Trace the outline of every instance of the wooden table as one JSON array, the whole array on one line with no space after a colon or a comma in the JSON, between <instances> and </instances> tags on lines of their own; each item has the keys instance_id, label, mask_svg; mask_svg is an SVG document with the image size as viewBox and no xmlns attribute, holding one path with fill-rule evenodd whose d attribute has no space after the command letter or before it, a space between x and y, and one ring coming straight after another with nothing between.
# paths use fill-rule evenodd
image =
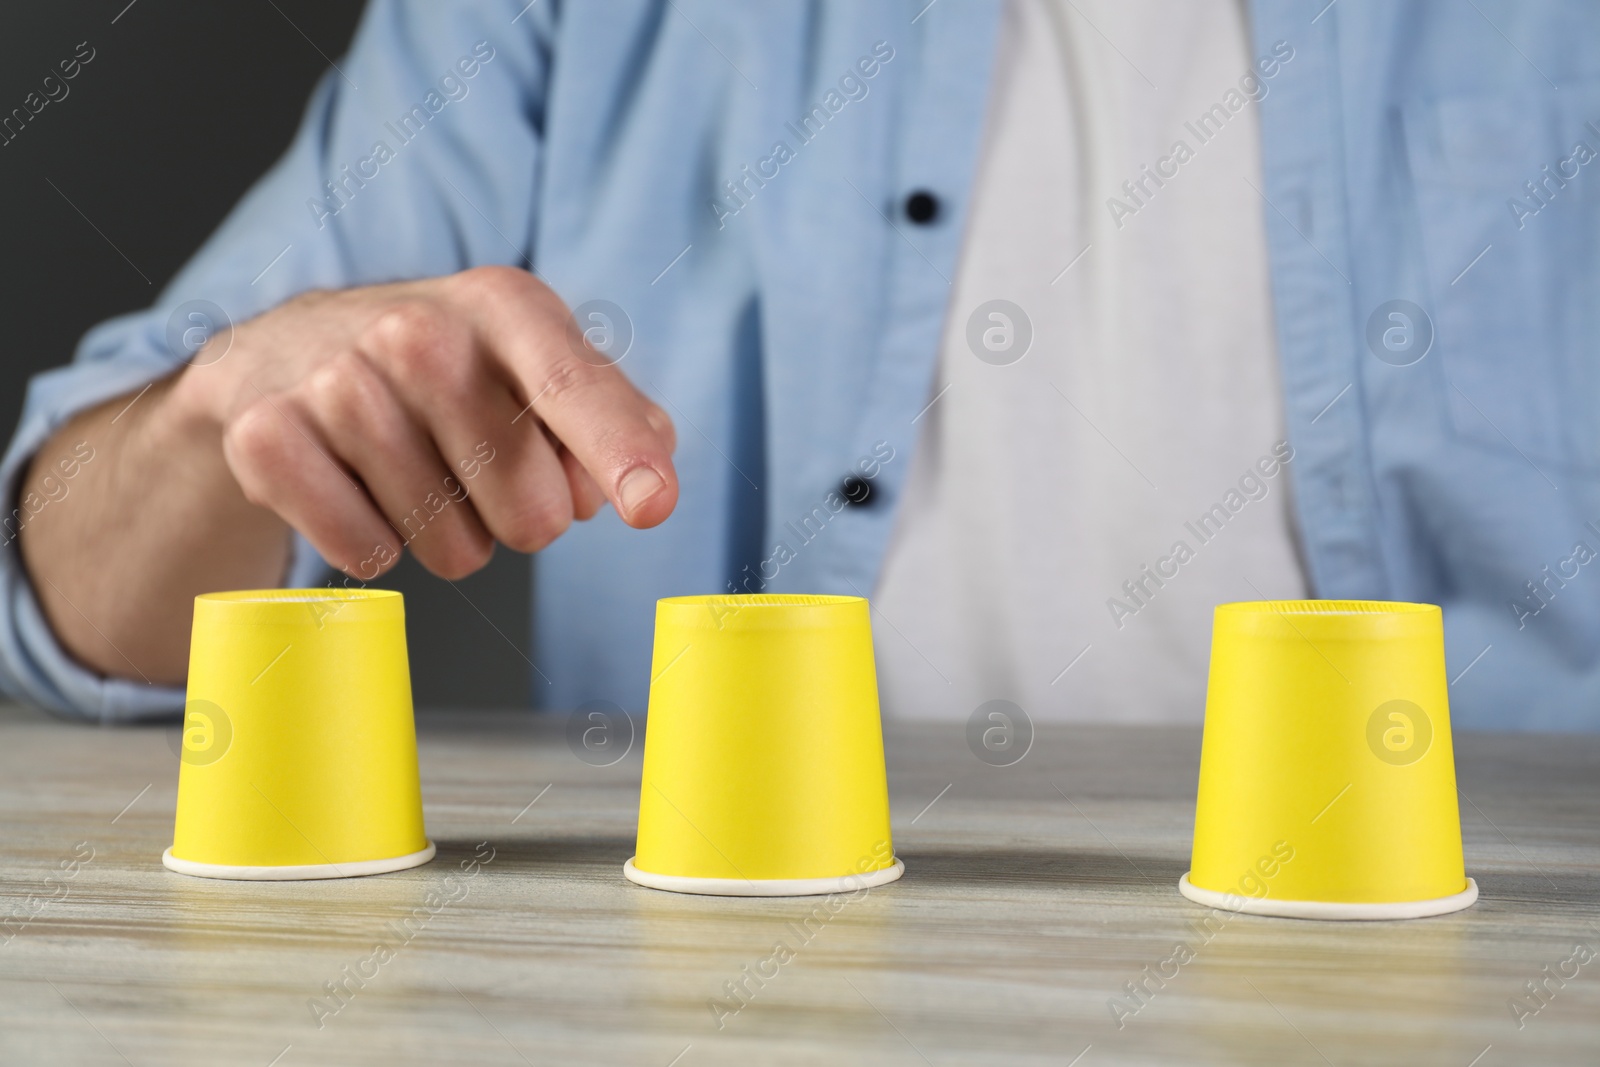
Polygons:
<instances>
[{"instance_id":1,"label":"wooden table","mask_svg":"<svg viewBox=\"0 0 1600 1067\"><path fill-rule=\"evenodd\" d=\"M887 740L896 840L907 877L842 906L801 943L791 931L818 901L689 897L640 889L621 878L632 845L641 752L607 768L589 767L568 750L560 722L515 712L422 716L421 762L429 828L440 854L429 866L384 877L311 883L247 884L183 878L158 863L172 832L177 764L169 728L79 728L0 706L0 914L13 914L0 955L0 1064L315 1064L824 1064L1395 1063L1456 1067L1600 1062L1600 956L1517 1023L1508 1002L1584 945L1600 951L1600 738L1466 736L1457 741L1468 868L1483 888L1479 905L1458 915L1404 923L1334 924L1239 916L1202 943L1192 927L1202 912L1174 889L1187 864L1199 743L1193 728L1044 728L1020 765L990 768L967 751L961 724L893 726ZM1117 1026L1108 1004L1182 941L1196 956ZM710 1007L783 938L796 952L736 1013ZM403 942L392 924L421 907L425 917ZM354 990L334 1013L324 984L341 981ZM459 865L476 854L493 857L462 881ZM380 941L395 947L386 963L367 965ZM89 856L47 887L47 874Z\"/></svg>"}]
</instances>

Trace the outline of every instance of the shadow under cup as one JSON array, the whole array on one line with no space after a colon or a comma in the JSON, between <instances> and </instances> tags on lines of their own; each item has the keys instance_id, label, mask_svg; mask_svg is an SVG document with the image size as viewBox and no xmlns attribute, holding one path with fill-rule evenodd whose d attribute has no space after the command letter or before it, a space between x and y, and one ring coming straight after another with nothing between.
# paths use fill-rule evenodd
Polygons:
<instances>
[{"instance_id":1,"label":"shadow under cup","mask_svg":"<svg viewBox=\"0 0 1600 1067\"><path fill-rule=\"evenodd\" d=\"M1433 605L1388 602L1303 600L1224 604L1215 611L1191 871L1179 883L1184 896L1216 908L1293 917L1335 919L1412 918L1458 910L1474 902L1478 887L1464 872L1449 712L1441 610Z\"/></svg>"},{"instance_id":2,"label":"shadow under cup","mask_svg":"<svg viewBox=\"0 0 1600 1067\"><path fill-rule=\"evenodd\" d=\"M669 598L658 601L636 855L624 867L627 878L651 888L721 895L782 896L854 891L893 881L905 868L894 856L868 602L860 597L758 594Z\"/></svg>"},{"instance_id":3,"label":"shadow under cup","mask_svg":"<svg viewBox=\"0 0 1600 1067\"><path fill-rule=\"evenodd\" d=\"M425 834L401 594L383 590L286 589L205 594L196 598L173 846L162 856L165 866L180 873L207 877L264 880L332 878L381 873L426 863L435 851Z\"/></svg>"}]
</instances>

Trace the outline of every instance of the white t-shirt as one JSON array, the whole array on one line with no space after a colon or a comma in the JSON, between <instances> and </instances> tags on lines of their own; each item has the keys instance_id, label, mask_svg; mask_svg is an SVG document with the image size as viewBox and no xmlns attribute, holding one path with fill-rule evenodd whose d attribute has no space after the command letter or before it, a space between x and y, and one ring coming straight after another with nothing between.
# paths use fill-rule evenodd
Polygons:
<instances>
[{"instance_id":1,"label":"white t-shirt","mask_svg":"<svg viewBox=\"0 0 1600 1067\"><path fill-rule=\"evenodd\" d=\"M930 405L918 419L919 448L873 605L883 707L890 716L964 719L989 699L1012 700L1034 719L1198 723L1203 708L1212 608L1218 602L1306 596L1290 518L1288 450L1273 335L1260 180L1258 102L1271 80L1254 78L1245 17L1237 0L1011 0L1005 13L987 132Z\"/></svg>"}]
</instances>

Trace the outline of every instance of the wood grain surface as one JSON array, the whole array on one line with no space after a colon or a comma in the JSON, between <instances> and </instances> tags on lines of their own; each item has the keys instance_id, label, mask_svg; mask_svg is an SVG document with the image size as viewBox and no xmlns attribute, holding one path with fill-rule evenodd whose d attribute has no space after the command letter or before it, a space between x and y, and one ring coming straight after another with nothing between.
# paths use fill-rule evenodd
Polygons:
<instances>
[{"instance_id":1,"label":"wood grain surface","mask_svg":"<svg viewBox=\"0 0 1600 1067\"><path fill-rule=\"evenodd\" d=\"M1600 958L1574 962L1577 945L1600 952L1600 738L1466 736L1457 740L1466 856L1483 898L1463 914L1404 923L1338 924L1242 916L1199 938L1200 910L1174 889L1187 864L1199 746L1197 729L1044 727L1019 765L991 768L968 752L961 724L891 726L888 751L896 843L907 877L812 919L819 901L690 897L645 890L622 879L637 811L640 745L613 767L588 767L567 748L561 718L514 713L426 714L420 724L423 788L438 859L423 868L369 879L253 885L185 878L160 867L176 804L175 728L91 729L0 705L0 1064L631 1064L682 1067L716 1064L1399 1064L1453 1067L1600 1062ZM725 989L769 958L782 940L794 954L739 1004ZM1193 956L1158 985L1143 976L1162 971L1180 941ZM1126 982L1151 991L1130 1001Z\"/></svg>"}]
</instances>

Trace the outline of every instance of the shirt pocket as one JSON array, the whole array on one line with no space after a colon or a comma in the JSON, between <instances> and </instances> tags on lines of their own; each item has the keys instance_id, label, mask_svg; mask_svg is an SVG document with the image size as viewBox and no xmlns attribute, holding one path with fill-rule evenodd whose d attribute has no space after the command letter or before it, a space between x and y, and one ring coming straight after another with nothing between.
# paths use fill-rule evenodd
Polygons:
<instances>
[{"instance_id":1,"label":"shirt pocket","mask_svg":"<svg viewBox=\"0 0 1600 1067\"><path fill-rule=\"evenodd\" d=\"M1572 471L1600 473L1600 189L1600 82L1554 90L1455 96L1414 103L1403 109L1404 142L1415 193L1438 354L1444 364L1446 402L1452 429L1463 438Z\"/></svg>"}]
</instances>

